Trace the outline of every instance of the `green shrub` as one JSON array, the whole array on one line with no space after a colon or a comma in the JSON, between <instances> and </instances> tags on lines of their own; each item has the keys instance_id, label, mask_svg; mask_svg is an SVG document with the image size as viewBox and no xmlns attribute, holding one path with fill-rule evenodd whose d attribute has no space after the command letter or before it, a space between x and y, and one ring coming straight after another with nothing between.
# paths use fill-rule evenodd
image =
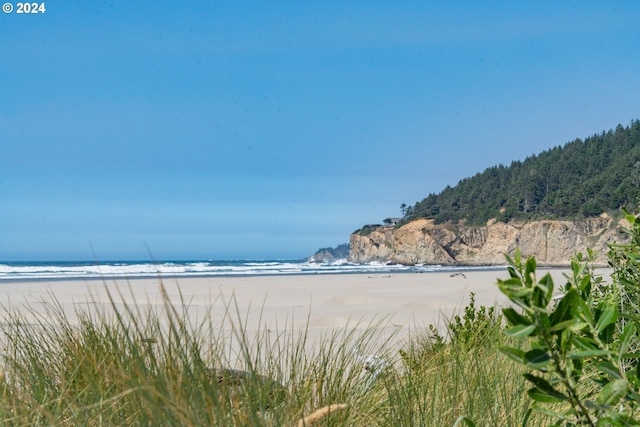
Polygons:
<instances>
[{"instance_id":1,"label":"green shrub","mask_svg":"<svg viewBox=\"0 0 640 427\"><path fill-rule=\"evenodd\" d=\"M495 307L488 307L484 306L476 307L475 293L471 292L469 296L469 303L463 310L463 315L456 314L450 318L444 319L444 334L435 325L429 324L424 332L415 337L407 348L399 349L399 354L406 365L413 370L420 369L431 356L435 352L443 350L446 346L451 346L461 351L484 346L494 346L503 342L501 335L502 316L497 313Z\"/></svg>"},{"instance_id":2,"label":"green shrub","mask_svg":"<svg viewBox=\"0 0 640 427\"><path fill-rule=\"evenodd\" d=\"M524 375L530 386L527 393L534 402L533 407L556 417L555 425L623 426L640 424L638 413L640 409L640 381L638 369L638 323L637 300L630 300L638 296L638 261L640 257L640 219L629 215L631 240L628 245L613 245L609 255L610 264L614 269L611 285L605 286L592 267L595 257L591 250L586 257L578 253L571 261L571 271L559 300L554 301L554 283L549 273L537 281L535 259L531 257L524 262L520 252L516 251L514 258L507 257L510 279L497 281L500 289L516 307L504 308L503 313L510 325L504 334L525 341L524 345L519 347L504 346L500 349L512 360L529 369Z\"/></svg>"},{"instance_id":3,"label":"green shrub","mask_svg":"<svg viewBox=\"0 0 640 427\"><path fill-rule=\"evenodd\" d=\"M361 236L366 236L370 234L378 228L382 227L382 225L378 224L368 224L353 232L353 234L357 234Z\"/></svg>"}]
</instances>

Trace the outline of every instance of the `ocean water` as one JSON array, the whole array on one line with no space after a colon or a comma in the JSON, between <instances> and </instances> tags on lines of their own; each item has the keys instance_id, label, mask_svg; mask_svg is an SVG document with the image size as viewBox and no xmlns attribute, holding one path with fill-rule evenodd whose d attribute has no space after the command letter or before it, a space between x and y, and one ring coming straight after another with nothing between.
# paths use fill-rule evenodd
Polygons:
<instances>
[{"instance_id":1,"label":"ocean water","mask_svg":"<svg viewBox=\"0 0 640 427\"><path fill-rule=\"evenodd\" d=\"M315 263L304 260L249 260L209 261L167 261L155 262L133 261L89 262L0 262L0 281L19 280L57 280L80 279L114 278L185 277L229 276L284 275L319 274L352 274L356 273L383 274L412 272L459 271L475 269L497 269L501 267L457 267L434 265L422 265L410 266L378 263L356 264L341 260L323 263Z\"/></svg>"}]
</instances>

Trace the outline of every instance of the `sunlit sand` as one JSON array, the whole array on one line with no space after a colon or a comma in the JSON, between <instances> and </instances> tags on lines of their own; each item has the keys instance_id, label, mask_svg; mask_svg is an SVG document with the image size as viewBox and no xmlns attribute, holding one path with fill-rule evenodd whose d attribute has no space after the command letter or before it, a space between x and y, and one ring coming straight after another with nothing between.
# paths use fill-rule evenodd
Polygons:
<instances>
[{"instance_id":1,"label":"sunlit sand","mask_svg":"<svg viewBox=\"0 0 640 427\"><path fill-rule=\"evenodd\" d=\"M220 322L220 329L243 328L250 337L258 331L280 332L305 329L310 339L334 328L365 328L378 322L383 336L394 336L400 339L429 324L438 324L442 316L449 317L460 311L468 302L470 292L476 293L476 305L504 304L506 300L498 291L495 280L508 277L507 269L492 271L467 271L462 274L443 272L438 273L312 275L282 276L175 278L162 279L121 279L18 282L1 283L2 293L1 303L5 309L25 309L46 315L46 308L56 301L73 320L78 309L95 311L112 309L108 293L114 298L117 307L126 302L142 312L150 308L161 310L163 305L162 284L166 290L166 295L174 306L187 311L189 319L195 323L207 319ZM564 283L563 269L549 269L557 286ZM545 274L546 270L538 270L539 275Z\"/></svg>"}]
</instances>

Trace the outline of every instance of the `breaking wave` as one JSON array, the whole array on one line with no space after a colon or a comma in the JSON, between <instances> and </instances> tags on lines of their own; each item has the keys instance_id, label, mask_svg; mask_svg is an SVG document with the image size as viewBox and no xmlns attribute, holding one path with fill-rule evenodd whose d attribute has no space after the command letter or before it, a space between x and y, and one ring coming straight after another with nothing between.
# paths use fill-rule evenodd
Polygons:
<instances>
[{"instance_id":1,"label":"breaking wave","mask_svg":"<svg viewBox=\"0 0 640 427\"><path fill-rule=\"evenodd\" d=\"M120 261L99 263L79 262L42 262L30 263L24 262L0 263L0 280L47 280L113 278L181 277L200 276L241 276L264 275L321 274L347 274L368 273L372 274L389 273L447 271L460 271L472 269L488 269L497 267L457 267L434 265L422 265L410 266L395 264L373 263L361 264L350 263L345 259L322 263L315 263L304 260L263 260L207 261L124 262Z\"/></svg>"}]
</instances>

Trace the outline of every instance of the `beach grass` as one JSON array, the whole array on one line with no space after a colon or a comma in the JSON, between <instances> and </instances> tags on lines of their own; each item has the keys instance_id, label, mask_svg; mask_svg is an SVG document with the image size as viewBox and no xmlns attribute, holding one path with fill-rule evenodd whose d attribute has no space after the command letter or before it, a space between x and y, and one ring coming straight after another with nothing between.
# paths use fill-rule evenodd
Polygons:
<instances>
[{"instance_id":1,"label":"beach grass","mask_svg":"<svg viewBox=\"0 0 640 427\"><path fill-rule=\"evenodd\" d=\"M231 299L221 321L232 325L231 330L222 327L218 316L209 315L196 322L187 315L189 302L171 303L163 288L164 304L155 309L133 303L124 303L120 293L108 293L110 301L105 307L92 310L78 308L68 314L61 304L49 303L44 311L7 308L0 328L2 347L1 357L0 418L6 426L109 426L113 425L218 426L290 426L307 425L338 426L452 426L463 416L479 425L520 426L529 406L522 373L495 348L506 339L499 331L500 318L472 303L458 316L443 320L445 332L440 337L435 326L414 332L406 342L379 336L383 319L362 327L331 328L317 340L310 340L304 328L263 329L251 336L246 333L244 316ZM530 420L530 425L540 425L544 419Z\"/></svg>"}]
</instances>

